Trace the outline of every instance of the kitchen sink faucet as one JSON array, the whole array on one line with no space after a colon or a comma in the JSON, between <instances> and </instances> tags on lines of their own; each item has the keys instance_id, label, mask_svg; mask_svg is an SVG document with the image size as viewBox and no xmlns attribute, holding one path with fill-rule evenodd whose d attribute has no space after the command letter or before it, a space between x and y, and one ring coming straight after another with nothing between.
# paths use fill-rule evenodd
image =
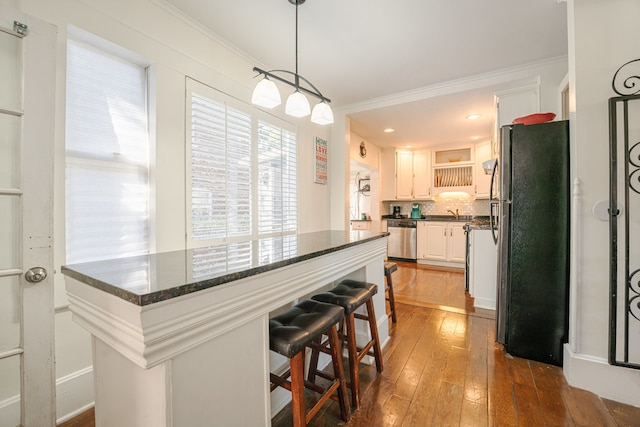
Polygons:
<instances>
[{"instance_id":1,"label":"kitchen sink faucet","mask_svg":"<svg viewBox=\"0 0 640 427\"><path fill-rule=\"evenodd\" d=\"M450 213L454 216L456 220L459 219L459 213L457 208L455 211L455 212L450 209L449 209L446 211Z\"/></svg>"}]
</instances>

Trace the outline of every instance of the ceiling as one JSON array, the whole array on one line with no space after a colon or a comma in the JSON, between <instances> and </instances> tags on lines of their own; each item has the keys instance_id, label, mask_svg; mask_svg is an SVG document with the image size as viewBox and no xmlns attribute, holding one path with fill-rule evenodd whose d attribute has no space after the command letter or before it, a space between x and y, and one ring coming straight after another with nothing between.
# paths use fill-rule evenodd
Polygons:
<instances>
[{"instance_id":1,"label":"ceiling","mask_svg":"<svg viewBox=\"0 0 640 427\"><path fill-rule=\"evenodd\" d=\"M298 73L313 83L332 103L334 110L344 111L352 119L351 130L370 142L381 147L410 145L416 147L465 142L476 136L486 140L492 133L495 92L504 89L499 84L424 98L414 94L425 88L445 86L480 75L568 55L566 3L560 0L406 0L401 2L390 0L308 0L298 7ZM262 68L295 70L295 7L286 0L154 0L168 4L195 20ZM481 118L472 122L464 118L470 113L481 113ZM391 135L381 132L386 126L396 129Z\"/></svg>"}]
</instances>

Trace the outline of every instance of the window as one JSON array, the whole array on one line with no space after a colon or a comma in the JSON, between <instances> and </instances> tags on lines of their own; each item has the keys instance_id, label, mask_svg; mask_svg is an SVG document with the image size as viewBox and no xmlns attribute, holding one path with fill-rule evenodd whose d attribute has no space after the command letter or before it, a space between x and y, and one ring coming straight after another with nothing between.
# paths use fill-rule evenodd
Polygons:
<instances>
[{"instance_id":1,"label":"window","mask_svg":"<svg viewBox=\"0 0 640 427\"><path fill-rule=\"evenodd\" d=\"M220 239L230 236L247 236L251 234L251 180L252 176L251 151L251 116L236 109L226 107L224 103L215 101L194 93L191 99L191 193L192 215L192 240Z\"/></svg>"},{"instance_id":2,"label":"window","mask_svg":"<svg viewBox=\"0 0 640 427\"><path fill-rule=\"evenodd\" d=\"M241 242L257 238L294 234L297 230L297 136L292 127L284 122L261 113L256 109L195 81L188 80L187 89L189 102L187 116L190 123L188 162L191 200L189 218L189 246L200 247L218 243Z\"/></svg>"},{"instance_id":3,"label":"window","mask_svg":"<svg viewBox=\"0 0 640 427\"><path fill-rule=\"evenodd\" d=\"M295 232L297 225L296 146L296 135L271 124L258 120L258 170L259 178L258 183L259 205L258 214L259 234L263 235L281 232Z\"/></svg>"},{"instance_id":4,"label":"window","mask_svg":"<svg viewBox=\"0 0 640 427\"><path fill-rule=\"evenodd\" d=\"M147 112L147 71L144 67L83 42L69 40L67 54L66 164L66 250L67 264L148 253L149 249L148 201L149 197L149 146Z\"/></svg>"}]
</instances>

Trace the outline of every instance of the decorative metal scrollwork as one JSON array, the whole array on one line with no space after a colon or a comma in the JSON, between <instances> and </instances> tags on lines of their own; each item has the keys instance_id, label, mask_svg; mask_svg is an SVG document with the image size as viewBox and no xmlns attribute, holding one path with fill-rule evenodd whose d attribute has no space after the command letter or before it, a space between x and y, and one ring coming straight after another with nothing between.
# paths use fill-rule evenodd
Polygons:
<instances>
[{"instance_id":1,"label":"decorative metal scrollwork","mask_svg":"<svg viewBox=\"0 0 640 427\"><path fill-rule=\"evenodd\" d=\"M629 149L629 164L637 168L629 173L629 184L631 189L636 193L640 194L640 142L639 142Z\"/></svg>"},{"instance_id":2,"label":"decorative metal scrollwork","mask_svg":"<svg viewBox=\"0 0 640 427\"><path fill-rule=\"evenodd\" d=\"M637 294L629 298L629 313L638 320L640 321L640 269L630 274L629 287L630 291ZM637 277L633 277L637 275Z\"/></svg>"},{"instance_id":3,"label":"decorative metal scrollwork","mask_svg":"<svg viewBox=\"0 0 640 427\"><path fill-rule=\"evenodd\" d=\"M612 87L615 93L622 96L636 95L640 93L640 59L636 59L626 63L619 68L614 75L612 82Z\"/></svg>"}]
</instances>

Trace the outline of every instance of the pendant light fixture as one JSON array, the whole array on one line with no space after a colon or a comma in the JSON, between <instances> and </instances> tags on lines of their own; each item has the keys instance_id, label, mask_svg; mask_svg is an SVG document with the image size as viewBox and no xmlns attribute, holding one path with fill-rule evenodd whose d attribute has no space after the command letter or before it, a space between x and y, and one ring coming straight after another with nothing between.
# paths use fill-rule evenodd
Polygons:
<instances>
[{"instance_id":1,"label":"pendant light fixture","mask_svg":"<svg viewBox=\"0 0 640 427\"><path fill-rule=\"evenodd\" d=\"M266 71L254 66L253 71L265 76L255 87L252 97L253 104L267 108L273 108L281 103L280 94L273 80L292 86L296 90L288 97L285 107L285 113L294 117L305 117L311 113L311 122L322 125L334 123L333 113L329 105L331 101L320 93L318 89L306 79L298 74L298 7L306 0L287 0L296 7L295 66L295 72L284 70L276 70ZM305 94L318 98L320 102L311 110L309 102ZM293 76L293 81L279 75L275 73ZM301 86L301 80L307 86Z\"/></svg>"}]
</instances>

